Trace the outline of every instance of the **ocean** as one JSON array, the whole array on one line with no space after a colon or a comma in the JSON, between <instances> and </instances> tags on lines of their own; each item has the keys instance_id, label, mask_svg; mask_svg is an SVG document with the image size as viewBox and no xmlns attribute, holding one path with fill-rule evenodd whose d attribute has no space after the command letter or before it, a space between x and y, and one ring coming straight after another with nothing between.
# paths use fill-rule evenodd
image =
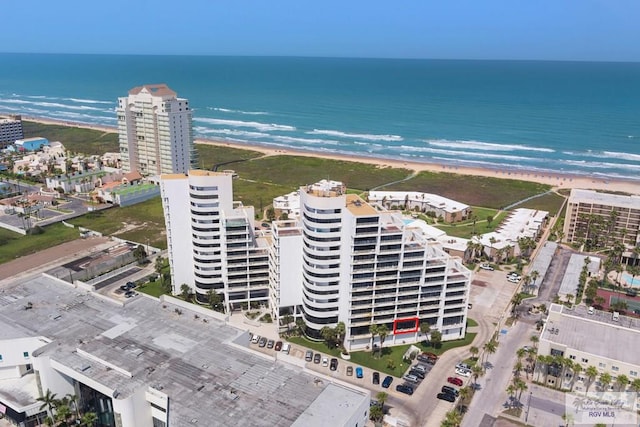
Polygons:
<instances>
[{"instance_id":1,"label":"ocean","mask_svg":"<svg viewBox=\"0 0 640 427\"><path fill-rule=\"evenodd\" d=\"M130 88L148 83L166 83L181 97L188 99L193 110L194 133L199 137L310 151L513 170L551 171L600 177L640 179L640 63L622 63L318 58L262 57L162 56L22 54L0 54L0 112L92 124L116 126L115 108L118 97L125 96Z\"/></svg>"}]
</instances>

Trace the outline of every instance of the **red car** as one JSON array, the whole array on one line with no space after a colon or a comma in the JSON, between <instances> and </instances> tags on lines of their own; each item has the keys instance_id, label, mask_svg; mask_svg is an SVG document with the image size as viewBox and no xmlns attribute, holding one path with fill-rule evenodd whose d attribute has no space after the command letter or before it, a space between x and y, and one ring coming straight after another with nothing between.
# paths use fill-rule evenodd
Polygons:
<instances>
[{"instance_id":1,"label":"red car","mask_svg":"<svg viewBox=\"0 0 640 427\"><path fill-rule=\"evenodd\" d=\"M461 386L463 385L463 381L459 378L455 377L448 377L447 380L448 382L457 386Z\"/></svg>"}]
</instances>

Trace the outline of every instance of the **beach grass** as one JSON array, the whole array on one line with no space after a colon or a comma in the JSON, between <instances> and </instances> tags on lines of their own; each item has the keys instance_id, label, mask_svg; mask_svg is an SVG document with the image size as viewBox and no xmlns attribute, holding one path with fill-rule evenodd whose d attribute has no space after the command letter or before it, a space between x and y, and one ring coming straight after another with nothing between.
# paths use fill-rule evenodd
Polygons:
<instances>
[{"instance_id":1,"label":"beach grass","mask_svg":"<svg viewBox=\"0 0 640 427\"><path fill-rule=\"evenodd\" d=\"M264 155L262 152L244 149L240 149L231 147L215 145L196 143L195 146L198 153L198 164L201 169L209 170L213 170L214 165L220 165L225 164L218 170L230 169L235 170L236 164L235 162L242 162L253 158L260 157Z\"/></svg>"},{"instance_id":2,"label":"beach grass","mask_svg":"<svg viewBox=\"0 0 640 427\"><path fill-rule=\"evenodd\" d=\"M0 228L0 263L7 262L19 257L35 253L47 248L77 239L79 236L79 230L67 227L60 223L56 223L42 228L43 233L34 235L24 235Z\"/></svg>"},{"instance_id":3,"label":"beach grass","mask_svg":"<svg viewBox=\"0 0 640 427\"><path fill-rule=\"evenodd\" d=\"M89 155L101 155L107 152L119 152L118 136L116 132L105 132L98 130L62 125L52 124L45 124L28 121L23 121L24 138L37 137L42 137L47 138L50 142L57 141L61 142L66 150L77 153L83 153Z\"/></svg>"},{"instance_id":4,"label":"beach grass","mask_svg":"<svg viewBox=\"0 0 640 427\"><path fill-rule=\"evenodd\" d=\"M525 208L545 211L549 212L553 216L557 216L561 208L566 199L563 196L556 193L550 193L537 197L517 205L511 209L521 208Z\"/></svg>"},{"instance_id":5,"label":"beach grass","mask_svg":"<svg viewBox=\"0 0 640 427\"><path fill-rule=\"evenodd\" d=\"M475 227L473 226L473 222L467 221L460 223L448 224L450 223L439 223L434 225L435 227L444 231L450 236L469 239L474 235L482 234L491 232L495 230L510 212L503 211L496 215L497 211L493 210L494 215L490 215L493 217L493 221L489 224L486 219L486 215L484 218L480 217L476 223Z\"/></svg>"},{"instance_id":6,"label":"beach grass","mask_svg":"<svg viewBox=\"0 0 640 427\"><path fill-rule=\"evenodd\" d=\"M437 194L470 205L498 209L502 208L531 196L544 193L552 188L548 185L534 182L496 177L471 176L444 172L421 172L414 177L408 180L384 187L384 191L416 191Z\"/></svg>"},{"instance_id":7,"label":"beach grass","mask_svg":"<svg viewBox=\"0 0 640 427\"><path fill-rule=\"evenodd\" d=\"M242 202L246 206L254 206L255 214L262 218L262 213L268 206L272 205L273 198L292 192L296 189L282 185L242 179L233 179L233 186L234 200Z\"/></svg>"},{"instance_id":8,"label":"beach grass","mask_svg":"<svg viewBox=\"0 0 640 427\"><path fill-rule=\"evenodd\" d=\"M234 164L233 168L241 178L260 182L280 185L288 189L283 195L297 189L301 186L311 184L326 179L343 182L348 188L366 191L377 186L404 179L412 174L411 170L402 168L380 167L373 164L336 160L318 157L296 156L281 156L275 155L256 158L250 161Z\"/></svg>"}]
</instances>

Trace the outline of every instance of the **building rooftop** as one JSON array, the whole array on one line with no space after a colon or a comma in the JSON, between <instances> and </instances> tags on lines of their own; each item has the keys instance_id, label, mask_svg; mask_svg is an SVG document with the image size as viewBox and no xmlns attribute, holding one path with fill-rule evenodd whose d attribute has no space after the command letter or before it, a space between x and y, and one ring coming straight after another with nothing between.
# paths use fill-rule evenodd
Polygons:
<instances>
[{"instance_id":1,"label":"building rooftop","mask_svg":"<svg viewBox=\"0 0 640 427\"><path fill-rule=\"evenodd\" d=\"M352 416L355 409L360 406L362 400L361 396L354 394L352 390L340 386L335 384L329 384L326 388L292 425L292 427L314 427L337 426L346 425Z\"/></svg>"},{"instance_id":2,"label":"building rooftop","mask_svg":"<svg viewBox=\"0 0 640 427\"><path fill-rule=\"evenodd\" d=\"M542 334L541 339L555 343L598 356L634 365L638 364L638 355L640 351L640 320L625 316L620 316L618 321L612 321L612 313L596 310L593 315L588 314L587 307L577 306L571 309L559 304L552 304L549 309L550 313Z\"/></svg>"},{"instance_id":3,"label":"building rooftop","mask_svg":"<svg viewBox=\"0 0 640 427\"><path fill-rule=\"evenodd\" d=\"M346 208L355 216L366 216L377 215L379 212L368 203L363 200L360 196L353 194L346 194Z\"/></svg>"},{"instance_id":4,"label":"building rooftop","mask_svg":"<svg viewBox=\"0 0 640 427\"><path fill-rule=\"evenodd\" d=\"M570 258L558 292L559 295L563 295L572 294L576 296L577 289L579 282L581 272L586 258L590 258L590 262L588 266L588 272L590 273L590 277L596 276L598 274L600 266L600 258L594 256L590 256L578 254L572 254Z\"/></svg>"},{"instance_id":5,"label":"building rooftop","mask_svg":"<svg viewBox=\"0 0 640 427\"><path fill-rule=\"evenodd\" d=\"M144 91L149 93L153 96L158 96L162 97L167 96L172 97L176 97L177 93L172 90L165 84L149 84L145 85L132 88L129 92L129 95L135 95L139 94Z\"/></svg>"},{"instance_id":6,"label":"building rooftop","mask_svg":"<svg viewBox=\"0 0 640 427\"><path fill-rule=\"evenodd\" d=\"M30 336L45 336L53 341L33 353L34 357L48 356L53 360L74 370L78 378L89 377L111 390L117 390L117 396L124 398L139 390L151 387L169 395L171 400L170 423L174 425L188 425L197 419L198 425L274 426L290 425L310 407L329 385L318 386L314 377L293 366L248 349L249 333L230 326L221 321L183 309L180 315L175 306L141 295L121 306L87 292L60 284L56 279L42 276L1 290L0 298L0 339ZM34 305L30 310L24 309L27 299Z\"/></svg>"},{"instance_id":7,"label":"building rooftop","mask_svg":"<svg viewBox=\"0 0 640 427\"><path fill-rule=\"evenodd\" d=\"M405 192L401 191L369 191L369 200L373 202L381 202L384 198L391 202L399 202L404 203L405 200L409 202L416 202L434 207L442 210L446 212L458 212L469 208L469 205L435 194L412 191Z\"/></svg>"},{"instance_id":8,"label":"building rooftop","mask_svg":"<svg viewBox=\"0 0 640 427\"><path fill-rule=\"evenodd\" d=\"M569 200L570 203L589 203L633 209L640 209L640 196L636 195L624 195L601 192L591 190L577 189L572 189Z\"/></svg>"}]
</instances>

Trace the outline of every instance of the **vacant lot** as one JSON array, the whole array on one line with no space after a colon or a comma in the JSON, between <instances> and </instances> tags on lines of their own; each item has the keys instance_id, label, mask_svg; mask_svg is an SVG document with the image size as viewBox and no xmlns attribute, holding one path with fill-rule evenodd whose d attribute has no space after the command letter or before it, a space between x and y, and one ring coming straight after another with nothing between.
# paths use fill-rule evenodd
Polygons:
<instances>
[{"instance_id":1,"label":"vacant lot","mask_svg":"<svg viewBox=\"0 0 640 427\"><path fill-rule=\"evenodd\" d=\"M93 154L100 155L109 152L119 152L118 135L114 132L110 133L89 129L72 127L61 125L40 124L35 122L23 121L24 134L25 138L34 137L44 137L51 141L58 141L62 143L66 149L72 152L93 155Z\"/></svg>"},{"instance_id":2,"label":"vacant lot","mask_svg":"<svg viewBox=\"0 0 640 427\"><path fill-rule=\"evenodd\" d=\"M555 193L550 193L527 201L513 207L513 209L518 208L526 208L540 210L549 212L551 216L557 216L565 200L565 197Z\"/></svg>"},{"instance_id":3,"label":"vacant lot","mask_svg":"<svg viewBox=\"0 0 640 427\"><path fill-rule=\"evenodd\" d=\"M415 177L409 180L385 187L385 191L418 191L437 194L469 205L500 209L525 198L548 191L551 186L526 181L489 177L471 176L438 172L421 172Z\"/></svg>"},{"instance_id":4,"label":"vacant lot","mask_svg":"<svg viewBox=\"0 0 640 427\"><path fill-rule=\"evenodd\" d=\"M61 224L54 224L42 228L43 234L25 236L2 228L0 228L0 264L22 256L35 253L43 249L47 248L79 238L79 231L65 226Z\"/></svg>"}]
</instances>

